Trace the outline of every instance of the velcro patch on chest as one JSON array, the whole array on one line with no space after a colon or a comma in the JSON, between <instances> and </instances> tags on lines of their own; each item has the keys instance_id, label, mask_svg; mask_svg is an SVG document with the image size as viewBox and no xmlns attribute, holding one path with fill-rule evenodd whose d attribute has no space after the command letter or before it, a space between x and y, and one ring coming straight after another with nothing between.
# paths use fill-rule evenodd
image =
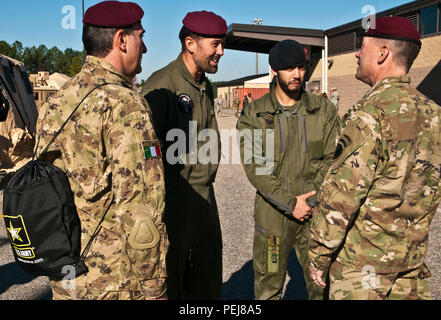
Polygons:
<instances>
[{"instance_id":1,"label":"velcro patch on chest","mask_svg":"<svg viewBox=\"0 0 441 320\"><path fill-rule=\"evenodd\" d=\"M184 94L180 94L177 98L177 104L180 111L184 113L189 113L193 111L194 105L193 101L191 98L188 94L182 93Z\"/></svg>"}]
</instances>

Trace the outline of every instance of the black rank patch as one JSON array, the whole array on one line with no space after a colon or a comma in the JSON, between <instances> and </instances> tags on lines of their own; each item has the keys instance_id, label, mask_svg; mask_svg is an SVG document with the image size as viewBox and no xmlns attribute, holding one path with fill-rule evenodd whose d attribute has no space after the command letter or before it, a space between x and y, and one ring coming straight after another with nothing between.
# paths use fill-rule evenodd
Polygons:
<instances>
[{"instance_id":1,"label":"black rank patch","mask_svg":"<svg viewBox=\"0 0 441 320\"><path fill-rule=\"evenodd\" d=\"M341 155L344 149L342 144L341 144L339 140L339 143L337 145L333 160L337 160Z\"/></svg>"},{"instance_id":2,"label":"black rank patch","mask_svg":"<svg viewBox=\"0 0 441 320\"><path fill-rule=\"evenodd\" d=\"M191 113L193 109L194 105L194 104L190 96L189 95L184 93L185 94L180 94L177 98L177 102L179 110L184 113Z\"/></svg>"},{"instance_id":3,"label":"black rank patch","mask_svg":"<svg viewBox=\"0 0 441 320\"><path fill-rule=\"evenodd\" d=\"M352 144L352 140L348 135L344 134L340 139L338 142L334 156L334 160L338 159L340 157L344 150L346 148Z\"/></svg>"}]
</instances>

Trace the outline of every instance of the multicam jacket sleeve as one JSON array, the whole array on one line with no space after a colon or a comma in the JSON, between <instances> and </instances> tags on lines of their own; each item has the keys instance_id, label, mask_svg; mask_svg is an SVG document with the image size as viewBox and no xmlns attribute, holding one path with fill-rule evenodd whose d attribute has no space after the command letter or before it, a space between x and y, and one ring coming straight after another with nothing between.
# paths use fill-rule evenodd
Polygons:
<instances>
[{"instance_id":1,"label":"multicam jacket sleeve","mask_svg":"<svg viewBox=\"0 0 441 320\"><path fill-rule=\"evenodd\" d=\"M347 122L340 136L333 162L322 186L319 199L320 204L314 215L311 225L310 255L312 266L317 270L326 271L329 266L332 256L342 243L346 235L348 227L356 216L363 200L367 195L373 183L382 144L380 123L370 114L362 111L357 111Z\"/></svg>"}]
</instances>

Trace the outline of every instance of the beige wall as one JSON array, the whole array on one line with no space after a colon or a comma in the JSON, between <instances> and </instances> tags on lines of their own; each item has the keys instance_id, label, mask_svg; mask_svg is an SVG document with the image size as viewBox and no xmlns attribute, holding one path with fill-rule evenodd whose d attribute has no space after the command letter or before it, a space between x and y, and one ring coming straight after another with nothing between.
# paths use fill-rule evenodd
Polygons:
<instances>
[{"instance_id":1,"label":"beige wall","mask_svg":"<svg viewBox=\"0 0 441 320\"><path fill-rule=\"evenodd\" d=\"M355 57L355 52L347 53L327 58L334 60L334 64L328 72L328 89L336 87L340 94L340 103L339 114L342 115L361 98L370 87L355 79L355 74L357 66L357 61ZM441 35L438 35L422 39L422 49L409 74L412 80L412 85L416 88L420 84L441 59ZM311 77L310 81L322 81L322 61L320 61Z\"/></svg>"}]
</instances>

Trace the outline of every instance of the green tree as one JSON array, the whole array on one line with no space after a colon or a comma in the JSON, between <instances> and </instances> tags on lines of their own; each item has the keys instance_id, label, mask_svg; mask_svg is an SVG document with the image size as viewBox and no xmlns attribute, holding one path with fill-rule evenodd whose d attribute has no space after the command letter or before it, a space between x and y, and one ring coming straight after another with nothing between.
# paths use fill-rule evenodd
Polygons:
<instances>
[{"instance_id":1,"label":"green tree","mask_svg":"<svg viewBox=\"0 0 441 320\"><path fill-rule=\"evenodd\" d=\"M70 65L69 71L67 75L71 77L75 76L76 74L80 72L83 64L82 58L80 56L76 56L72 58L72 61Z\"/></svg>"},{"instance_id":2,"label":"green tree","mask_svg":"<svg viewBox=\"0 0 441 320\"><path fill-rule=\"evenodd\" d=\"M12 48L11 47L8 43L4 41L0 41L0 54L13 58L14 53Z\"/></svg>"},{"instance_id":3,"label":"green tree","mask_svg":"<svg viewBox=\"0 0 441 320\"><path fill-rule=\"evenodd\" d=\"M70 48L66 49L63 51L54 46L50 50L44 45L29 47L23 47L22 42L16 41L11 45L4 41L0 41L0 53L9 57L23 62L26 68L29 73L36 73L39 71L47 71L51 74L57 72L72 76L73 76L79 72L85 59L85 55L83 51L77 51Z\"/></svg>"}]
</instances>

